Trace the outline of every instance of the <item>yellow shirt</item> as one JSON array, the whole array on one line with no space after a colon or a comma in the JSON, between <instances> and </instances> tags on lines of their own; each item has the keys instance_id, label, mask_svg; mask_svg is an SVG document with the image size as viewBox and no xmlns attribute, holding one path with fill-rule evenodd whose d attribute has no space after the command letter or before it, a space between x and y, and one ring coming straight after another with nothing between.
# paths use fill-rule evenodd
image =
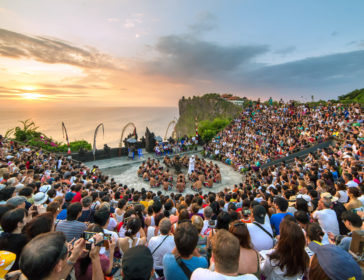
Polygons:
<instances>
[{"instance_id":1,"label":"yellow shirt","mask_svg":"<svg viewBox=\"0 0 364 280\"><path fill-rule=\"evenodd\" d=\"M141 203L145 208L146 210L148 207L149 202L145 201L140 201L140 205Z\"/></svg>"}]
</instances>

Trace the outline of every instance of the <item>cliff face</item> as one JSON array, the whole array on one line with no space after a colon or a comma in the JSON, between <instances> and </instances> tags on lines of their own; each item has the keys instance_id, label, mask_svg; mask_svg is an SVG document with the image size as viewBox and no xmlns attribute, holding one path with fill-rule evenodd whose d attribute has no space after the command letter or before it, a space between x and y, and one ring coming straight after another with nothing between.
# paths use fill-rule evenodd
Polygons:
<instances>
[{"instance_id":1,"label":"cliff face","mask_svg":"<svg viewBox=\"0 0 364 280\"><path fill-rule=\"evenodd\" d=\"M176 127L177 136L181 136L188 135L188 136L195 135L195 119L197 116L197 121L208 120L212 121L214 119L218 117L226 118L230 118L232 119L240 113L243 109L238 106L221 98L218 94L206 94L200 97L187 98L183 98L179 100L179 118Z\"/></svg>"}]
</instances>

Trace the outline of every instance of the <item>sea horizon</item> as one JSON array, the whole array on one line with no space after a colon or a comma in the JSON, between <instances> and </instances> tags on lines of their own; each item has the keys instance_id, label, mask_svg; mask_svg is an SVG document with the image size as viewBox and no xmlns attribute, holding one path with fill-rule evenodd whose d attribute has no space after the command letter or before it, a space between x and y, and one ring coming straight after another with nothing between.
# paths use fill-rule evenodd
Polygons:
<instances>
[{"instance_id":1,"label":"sea horizon","mask_svg":"<svg viewBox=\"0 0 364 280\"><path fill-rule=\"evenodd\" d=\"M111 147L118 147L123 127L129 122L133 122L137 129L138 138L141 138L145 133L146 127L157 136L165 137L167 127L170 122L177 119L179 115L177 107L154 107L135 106L131 107L119 106L99 106L101 107L38 108L30 107L21 109L17 108L8 108L0 110L0 134L5 135L6 131L17 126L23 126L20 122L30 119L36 123L38 130L57 141L65 143L62 131L62 122L64 122L67 129L70 141L81 140L85 140L92 143L94 131L98 124L103 123L105 128L105 137L100 130L97 139L97 148L102 148L104 143ZM133 130L130 125L125 132L124 138ZM168 135L171 135L173 129L169 129Z\"/></svg>"}]
</instances>

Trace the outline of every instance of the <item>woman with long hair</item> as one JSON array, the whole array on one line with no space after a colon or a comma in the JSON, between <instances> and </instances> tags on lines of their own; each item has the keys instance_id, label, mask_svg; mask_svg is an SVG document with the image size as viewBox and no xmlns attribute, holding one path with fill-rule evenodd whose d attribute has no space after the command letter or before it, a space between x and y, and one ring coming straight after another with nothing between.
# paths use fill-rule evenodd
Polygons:
<instances>
[{"instance_id":1,"label":"woman with long hair","mask_svg":"<svg viewBox=\"0 0 364 280\"><path fill-rule=\"evenodd\" d=\"M324 239L325 234L319 224L320 223L310 223L306 225L305 230L306 241L306 245L305 249L309 257L311 258L314 254L310 248L310 243L315 243L319 245L328 244L327 240L323 242L323 237ZM328 239L327 234L326 236L326 240Z\"/></svg>"},{"instance_id":2,"label":"woman with long hair","mask_svg":"<svg viewBox=\"0 0 364 280\"><path fill-rule=\"evenodd\" d=\"M119 238L117 242L117 245L122 255L130 248L140 245L145 245L146 243L146 238L144 230L142 228L142 224L139 218L137 217L133 217L135 218L130 218L127 222L125 234L125 238ZM140 235L140 237L137 237L138 232Z\"/></svg>"},{"instance_id":3,"label":"woman with long hair","mask_svg":"<svg viewBox=\"0 0 364 280\"><path fill-rule=\"evenodd\" d=\"M302 229L294 222L283 219L280 225L280 235L279 240L275 248L270 251L264 258L265 258L262 264L262 273L266 278L268 280L294 280L302 278L307 271L309 263L309 258L305 250L306 241Z\"/></svg>"},{"instance_id":4,"label":"woman with long hair","mask_svg":"<svg viewBox=\"0 0 364 280\"><path fill-rule=\"evenodd\" d=\"M25 225L24 230L23 230L29 241L34 238L38 235L40 234L49 232L54 231L54 217L51 212L46 212L35 217L29 222Z\"/></svg>"},{"instance_id":5,"label":"woman with long hair","mask_svg":"<svg viewBox=\"0 0 364 280\"><path fill-rule=\"evenodd\" d=\"M239 267L238 274L255 274L259 279L260 273L260 268L259 253L253 249L253 245L252 245L249 231L245 223L238 221L231 223L229 231L235 236L239 239L240 247Z\"/></svg>"},{"instance_id":6,"label":"woman with long hair","mask_svg":"<svg viewBox=\"0 0 364 280\"><path fill-rule=\"evenodd\" d=\"M114 212L113 216L116 220L118 224L119 223L123 221L124 215L126 211L127 201L124 199L119 199L118 202L117 207Z\"/></svg>"}]
</instances>

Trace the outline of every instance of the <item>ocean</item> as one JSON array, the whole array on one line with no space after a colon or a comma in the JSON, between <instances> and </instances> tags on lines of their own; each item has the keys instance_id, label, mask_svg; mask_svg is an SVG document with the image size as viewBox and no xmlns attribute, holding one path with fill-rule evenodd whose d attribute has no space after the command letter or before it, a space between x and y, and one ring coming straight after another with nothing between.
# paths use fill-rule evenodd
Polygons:
<instances>
[{"instance_id":1,"label":"ocean","mask_svg":"<svg viewBox=\"0 0 364 280\"><path fill-rule=\"evenodd\" d=\"M70 141L81 140L86 140L92 144L94 132L98 124L103 123L105 130L104 137L100 128L99 130L96 142L99 149L105 144L111 147L118 147L122 130L127 123L132 122L136 125L138 139L145 135L146 127L157 136L164 137L169 123L173 120L177 120L179 115L178 108L170 107L115 107L103 108L100 107L96 108L54 108L50 109L42 108L32 108L20 109L10 108L0 108L0 134L4 135L8 129L23 125L18 121L23 121L27 119L32 119L39 128L40 131L57 141L66 142L62 133L62 121L65 123ZM124 138L134 130L130 125L124 133ZM168 131L168 137L172 134L173 126Z\"/></svg>"}]
</instances>

